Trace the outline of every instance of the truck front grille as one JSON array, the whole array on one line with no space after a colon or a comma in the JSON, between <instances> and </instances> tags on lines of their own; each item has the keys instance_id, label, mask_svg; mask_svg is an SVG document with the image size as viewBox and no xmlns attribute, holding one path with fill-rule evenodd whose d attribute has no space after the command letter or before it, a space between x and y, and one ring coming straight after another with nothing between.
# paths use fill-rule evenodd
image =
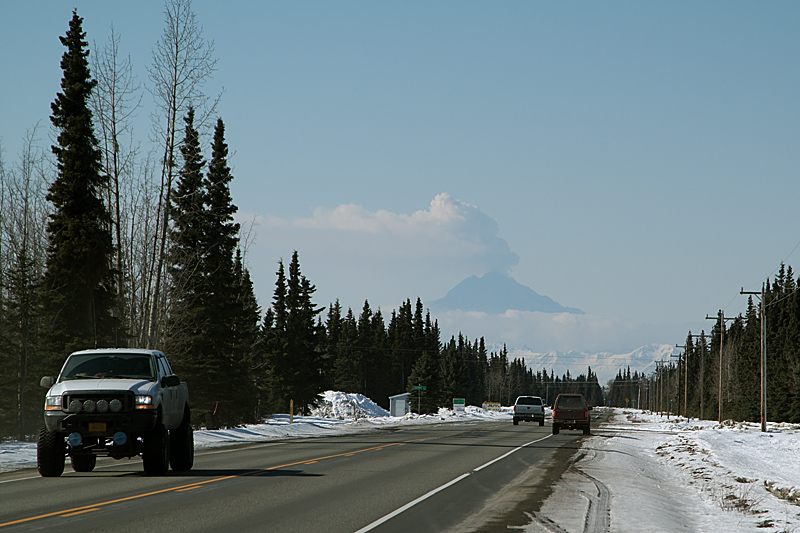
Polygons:
<instances>
[{"instance_id":1,"label":"truck front grille","mask_svg":"<svg viewBox=\"0 0 800 533\"><path fill-rule=\"evenodd\" d=\"M127 391L122 392L116 391L94 391L92 392L74 392L65 394L62 403L64 410L73 413L91 414L96 413L101 414L109 412L128 412L134 410L135 398L133 392Z\"/></svg>"}]
</instances>

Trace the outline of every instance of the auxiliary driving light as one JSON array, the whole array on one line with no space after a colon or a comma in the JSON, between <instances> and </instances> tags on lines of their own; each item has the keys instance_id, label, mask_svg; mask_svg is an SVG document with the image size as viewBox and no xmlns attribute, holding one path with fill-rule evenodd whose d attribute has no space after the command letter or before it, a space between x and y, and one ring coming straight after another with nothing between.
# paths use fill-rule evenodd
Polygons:
<instances>
[{"instance_id":1,"label":"auxiliary driving light","mask_svg":"<svg viewBox=\"0 0 800 533\"><path fill-rule=\"evenodd\" d=\"M118 399L113 399L109 404L110 411L115 413L120 412L122 408L122 404L120 400Z\"/></svg>"},{"instance_id":2,"label":"auxiliary driving light","mask_svg":"<svg viewBox=\"0 0 800 533\"><path fill-rule=\"evenodd\" d=\"M76 399L70 402L69 407L69 411L75 413L76 413L80 412L82 408L82 404L83 403Z\"/></svg>"},{"instance_id":3,"label":"auxiliary driving light","mask_svg":"<svg viewBox=\"0 0 800 533\"><path fill-rule=\"evenodd\" d=\"M75 432L74 432L69 435L67 440L69 445L73 447L75 447L79 446L82 442L82 437L79 433Z\"/></svg>"},{"instance_id":4,"label":"auxiliary driving light","mask_svg":"<svg viewBox=\"0 0 800 533\"><path fill-rule=\"evenodd\" d=\"M98 413L103 413L107 412L109 408L109 404L107 400L101 399L102 400L98 400L96 404L96 408Z\"/></svg>"},{"instance_id":5,"label":"auxiliary driving light","mask_svg":"<svg viewBox=\"0 0 800 533\"><path fill-rule=\"evenodd\" d=\"M127 441L127 436L124 432L120 431L119 431L115 433L113 437L113 441L115 445L120 446L124 445Z\"/></svg>"},{"instance_id":6,"label":"auxiliary driving light","mask_svg":"<svg viewBox=\"0 0 800 533\"><path fill-rule=\"evenodd\" d=\"M86 400L83 404L83 410L87 412L87 413L91 413L95 411L96 405L94 401L92 400Z\"/></svg>"}]
</instances>

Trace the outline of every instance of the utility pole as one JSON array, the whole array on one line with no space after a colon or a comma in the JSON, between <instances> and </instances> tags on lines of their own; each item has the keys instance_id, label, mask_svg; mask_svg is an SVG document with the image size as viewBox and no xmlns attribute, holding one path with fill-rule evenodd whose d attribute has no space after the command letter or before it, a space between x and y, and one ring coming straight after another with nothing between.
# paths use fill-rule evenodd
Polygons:
<instances>
[{"instance_id":1,"label":"utility pole","mask_svg":"<svg viewBox=\"0 0 800 533\"><path fill-rule=\"evenodd\" d=\"M762 288L760 293L741 290L739 294L756 295L760 300L761 344L761 431L766 433L767 409L767 377L766 354L766 322L765 307L766 285L762 282Z\"/></svg>"},{"instance_id":2,"label":"utility pole","mask_svg":"<svg viewBox=\"0 0 800 533\"><path fill-rule=\"evenodd\" d=\"M683 348L684 352L684 359L683 357L684 365L684 393L683 416L688 420L687 416L688 402L688 363L686 351L686 345L681 346L676 344L676 348Z\"/></svg>"},{"instance_id":3,"label":"utility pole","mask_svg":"<svg viewBox=\"0 0 800 533\"><path fill-rule=\"evenodd\" d=\"M642 410L641 401L641 390L642 386L641 377L639 380L637 394L637 403L636 407L641 410Z\"/></svg>"},{"instance_id":4,"label":"utility pole","mask_svg":"<svg viewBox=\"0 0 800 533\"><path fill-rule=\"evenodd\" d=\"M705 338L704 331L701 331L700 337L703 342L702 343L700 355L701 355L700 385L700 415L699 419L702 420L704 419L704 370L705 348Z\"/></svg>"},{"instance_id":5,"label":"utility pole","mask_svg":"<svg viewBox=\"0 0 800 533\"><path fill-rule=\"evenodd\" d=\"M682 353L675 355L670 355L670 358L678 358L678 363L677 372L678 382L676 386L676 397L677 401L676 416L680 416L680 404L680 391L681 373L681 369ZM671 398L671 388L669 393Z\"/></svg>"},{"instance_id":6,"label":"utility pole","mask_svg":"<svg viewBox=\"0 0 800 533\"><path fill-rule=\"evenodd\" d=\"M658 412L659 416L663 416L663 375L662 370L664 362L662 359L658 361L653 361L656 365L656 392L658 395L658 399L657 403L658 407Z\"/></svg>"},{"instance_id":7,"label":"utility pole","mask_svg":"<svg viewBox=\"0 0 800 533\"><path fill-rule=\"evenodd\" d=\"M718 390L718 402L719 406L718 415L718 422L722 423L722 406L723 402L722 389L723 355L724 336L725 324L725 320L733 320L733 318L725 318L722 310L720 309L716 318L707 315L705 319L714 319L718 320L719 324L720 338L719 367Z\"/></svg>"}]
</instances>

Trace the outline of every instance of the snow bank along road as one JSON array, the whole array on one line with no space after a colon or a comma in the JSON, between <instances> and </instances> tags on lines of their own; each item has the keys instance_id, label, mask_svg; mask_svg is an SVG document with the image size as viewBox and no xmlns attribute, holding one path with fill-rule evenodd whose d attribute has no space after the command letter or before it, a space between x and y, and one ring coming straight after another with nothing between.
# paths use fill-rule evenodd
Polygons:
<instances>
[{"instance_id":1,"label":"snow bank along road","mask_svg":"<svg viewBox=\"0 0 800 533\"><path fill-rule=\"evenodd\" d=\"M657 531L661 533L685 532L734 533L743 532L800 533L800 425L769 423L767 432L761 433L759 424L726 421L721 424L666 416L630 409L601 409L593 411L609 413L610 423L593 430L594 436L582 440L581 451L573 457L570 467L554 486L554 491L539 508L531 508L531 522L523 529L526 533L599 531L620 532ZM583 517L574 510L600 508L608 506L608 516L590 512Z\"/></svg>"},{"instance_id":2,"label":"snow bank along road","mask_svg":"<svg viewBox=\"0 0 800 533\"><path fill-rule=\"evenodd\" d=\"M514 427L508 419L386 428L353 435L282 441L215 449L197 453L193 471L161 477L143 477L140 461L100 461L94 473L73 473L68 466L62 478L41 478L32 470L21 470L0 475L0 526L3 530L114 531L168 530L172 531L403 532L488 530L492 523L504 526L510 514L516 515L517 523L527 522L522 508L560 476L553 465L565 465L580 446L582 437L575 431L553 437L549 428L527 423Z\"/></svg>"}]
</instances>

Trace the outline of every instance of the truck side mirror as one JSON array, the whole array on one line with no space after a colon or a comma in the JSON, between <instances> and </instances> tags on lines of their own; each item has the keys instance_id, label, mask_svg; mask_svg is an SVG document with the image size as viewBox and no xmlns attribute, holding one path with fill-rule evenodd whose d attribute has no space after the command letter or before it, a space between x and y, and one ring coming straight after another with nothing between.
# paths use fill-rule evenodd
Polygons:
<instances>
[{"instance_id":1,"label":"truck side mirror","mask_svg":"<svg viewBox=\"0 0 800 533\"><path fill-rule=\"evenodd\" d=\"M164 376L161 383L163 387L174 387L180 385L180 378L176 375L172 375Z\"/></svg>"},{"instance_id":2,"label":"truck side mirror","mask_svg":"<svg viewBox=\"0 0 800 533\"><path fill-rule=\"evenodd\" d=\"M51 388L55 382L55 378L51 376L46 376L41 378L40 382L40 386L47 389Z\"/></svg>"}]
</instances>

